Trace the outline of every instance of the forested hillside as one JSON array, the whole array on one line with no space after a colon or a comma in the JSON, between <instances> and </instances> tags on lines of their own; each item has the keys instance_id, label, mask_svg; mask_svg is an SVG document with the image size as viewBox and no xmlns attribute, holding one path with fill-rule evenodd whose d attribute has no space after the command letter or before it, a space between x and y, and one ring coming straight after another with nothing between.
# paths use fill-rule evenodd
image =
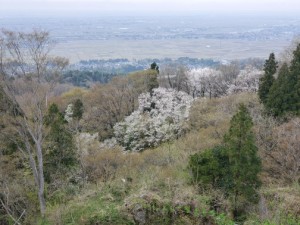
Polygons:
<instances>
[{"instance_id":1,"label":"forested hillside","mask_svg":"<svg viewBox=\"0 0 300 225\"><path fill-rule=\"evenodd\" d=\"M279 224L299 225L300 219L300 44L294 46L289 58L279 59L272 52L262 67L251 62L244 66L236 62L192 69L178 64L160 68L157 62L148 65L148 69L133 72L126 75L109 77L103 76L103 84L82 85L85 78L76 79L81 73L65 73L69 60L49 54L53 42L46 31L34 31L30 33L3 31L0 36L0 219L0 225L19 224L84 224L88 225L105 224L224 224ZM73 83L85 87L73 87Z\"/></svg>"}]
</instances>

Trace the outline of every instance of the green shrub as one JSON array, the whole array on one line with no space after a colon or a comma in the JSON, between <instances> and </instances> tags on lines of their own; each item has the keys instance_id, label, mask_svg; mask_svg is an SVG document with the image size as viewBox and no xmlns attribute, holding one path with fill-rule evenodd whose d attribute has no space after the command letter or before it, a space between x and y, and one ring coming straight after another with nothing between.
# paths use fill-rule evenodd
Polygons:
<instances>
[{"instance_id":1,"label":"green shrub","mask_svg":"<svg viewBox=\"0 0 300 225\"><path fill-rule=\"evenodd\" d=\"M227 166L229 162L228 157L223 146L217 146L213 148L205 150L204 152L198 153L191 155L189 163L189 168L191 169L192 175L193 183L202 184L207 186L211 185L215 188L222 187L226 184L224 178L228 171L228 166Z\"/></svg>"}]
</instances>

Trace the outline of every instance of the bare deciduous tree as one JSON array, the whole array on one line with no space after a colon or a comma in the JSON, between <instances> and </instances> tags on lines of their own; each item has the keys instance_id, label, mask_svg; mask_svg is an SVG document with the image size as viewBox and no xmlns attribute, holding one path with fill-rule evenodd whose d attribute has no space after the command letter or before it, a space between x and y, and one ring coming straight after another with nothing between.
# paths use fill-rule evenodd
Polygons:
<instances>
[{"instance_id":1,"label":"bare deciduous tree","mask_svg":"<svg viewBox=\"0 0 300 225\"><path fill-rule=\"evenodd\" d=\"M40 206L40 212L44 216L46 206L44 192L45 186L44 182L43 159L43 143L47 133L45 126L44 119L47 108L47 102L58 79L61 72L68 64L68 60L58 57L51 57L49 53L53 45L48 32L40 31L35 31L28 33L20 32L2 31L0 38L0 63L1 83L6 94L17 107L17 111L15 116L16 120L14 127L22 143L16 141L18 148L28 160L32 171L37 189Z\"/></svg>"},{"instance_id":2,"label":"bare deciduous tree","mask_svg":"<svg viewBox=\"0 0 300 225\"><path fill-rule=\"evenodd\" d=\"M279 58L279 66L280 68L282 64L287 63L289 66L293 58L293 53L297 46L300 42L300 36L295 36L290 45L284 49L284 51L280 53Z\"/></svg>"},{"instance_id":3,"label":"bare deciduous tree","mask_svg":"<svg viewBox=\"0 0 300 225\"><path fill-rule=\"evenodd\" d=\"M184 66L180 65L169 65L164 68L161 71L159 75L159 79L160 87L171 88L172 88L178 91L184 91L189 94L192 94L190 88L188 77L188 70L189 69Z\"/></svg>"},{"instance_id":4,"label":"bare deciduous tree","mask_svg":"<svg viewBox=\"0 0 300 225\"><path fill-rule=\"evenodd\" d=\"M113 126L118 122L122 120L136 109L138 105L138 97L141 93L149 91L149 87L153 85L151 82L151 75L155 75L156 71L147 70L145 71L137 72L129 75L126 77L115 77L109 84L103 85L97 85L93 87L92 91L84 96L85 111L81 122L84 130L90 132L98 132L100 140L104 140L113 136Z\"/></svg>"},{"instance_id":5,"label":"bare deciduous tree","mask_svg":"<svg viewBox=\"0 0 300 225\"><path fill-rule=\"evenodd\" d=\"M274 135L274 139L277 140L277 146L273 151L269 152L268 156L276 163L280 166L280 173L283 178L288 181L293 182L300 182L300 119L296 118L280 126L275 130Z\"/></svg>"}]
</instances>

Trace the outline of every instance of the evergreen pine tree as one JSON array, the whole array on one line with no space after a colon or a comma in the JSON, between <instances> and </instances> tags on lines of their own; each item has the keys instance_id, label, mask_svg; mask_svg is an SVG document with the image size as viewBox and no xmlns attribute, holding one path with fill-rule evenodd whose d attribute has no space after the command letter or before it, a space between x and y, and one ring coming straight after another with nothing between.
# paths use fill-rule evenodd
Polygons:
<instances>
[{"instance_id":1,"label":"evergreen pine tree","mask_svg":"<svg viewBox=\"0 0 300 225\"><path fill-rule=\"evenodd\" d=\"M231 178L229 181L230 185L227 186L226 192L231 198L234 209L234 217L237 219L243 214L244 204L250 202L256 202L258 199L257 190L260 185L258 174L261 170L261 161L257 154L257 148L255 144L255 137L252 131L253 121L245 105L241 104L237 113L231 120L229 132L224 138L225 146L229 160L229 171Z\"/></svg>"},{"instance_id":2,"label":"evergreen pine tree","mask_svg":"<svg viewBox=\"0 0 300 225\"><path fill-rule=\"evenodd\" d=\"M156 70L158 74L159 72L159 67L156 62L153 62L150 66L151 71L152 70Z\"/></svg>"},{"instance_id":3,"label":"evergreen pine tree","mask_svg":"<svg viewBox=\"0 0 300 225\"><path fill-rule=\"evenodd\" d=\"M268 97L266 104L266 108L272 115L277 116L281 116L288 110L289 106L289 91L290 93L289 87L290 89L289 80L290 74L289 69L287 64L286 63L281 66L281 67L278 73L278 77L274 82L269 92Z\"/></svg>"},{"instance_id":4,"label":"evergreen pine tree","mask_svg":"<svg viewBox=\"0 0 300 225\"><path fill-rule=\"evenodd\" d=\"M83 104L81 100L80 99L76 99L73 105L73 113L72 117L78 119L76 120L80 120L82 117L84 108L83 110Z\"/></svg>"},{"instance_id":5,"label":"evergreen pine tree","mask_svg":"<svg viewBox=\"0 0 300 225\"><path fill-rule=\"evenodd\" d=\"M145 81L147 86L147 91L150 92L151 97L153 93L153 89L154 89L159 87L158 78L159 71L155 69L151 69L149 71L148 69L145 77ZM153 67L153 64L151 64L151 68ZM158 68L157 65L156 68Z\"/></svg>"},{"instance_id":6,"label":"evergreen pine tree","mask_svg":"<svg viewBox=\"0 0 300 225\"><path fill-rule=\"evenodd\" d=\"M257 190L261 184L257 174L261 171L261 161L257 153L257 148L255 144L255 137L252 131L253 124L252 119L245 105L241 104L237 113L231 120L229 132L224 136L224 144L221 146L216 146L203 152L195 154L190 157L189 166L193 176L193 181L205 186L210 185L211 187L223 190L226 196L232 200L233 212L235 220L242 220L245 214L244 209L247 204L257 202L258 198Z\"/></svg>"},{"instance_id":7,"label":"evergreen pine tree","mask_svg":"<svg viewBox=\"0 0 300 225\"><path fill-rule=\"evenodd\" d=\"M75 152L75 147L72 136L71 132L66 129L66 122L62 113L60 113L58 108L56 104L52 104L49 108L47 117L45 121L50 130L48 135L46 139L46 145L47 152L45 155L45 179L49 184L52 180L52 178L57 180L58 178L64 179L64 176L69 172L71 167L75 166L77 160Z\"/></svg>"},{"instance_id":8,"label":"evergreen pine tree","mask_svg":"<svg viewBox=\"0 0 300 225\"><path fill-rule=\"evenodd\" d=\"M290 70L289 87L290 92L289 93L289 106L288 110L292 113L298 115L300 114L300 45L299 43L296 49L293 53L293 59L291 62Z\"/></svg>"},{"instance_id":9,"label":"evergreen pine tree","mask_svg":"<svg viewBox=\"0 0 300 225\"><path fill-rule=\"evenodd\" d=\"M277 62L275 61L275 57L274 53L271 53L268 60L267 59L264 65L264 75L260 80L259 88L258 93L260 100L263 104L266 104L269 92L272 85L275 79L274 80L274 75L276 72L277 66Z\"/></svg>"},{"instance_id":10,"label":"evergreen pine tree","mask_svg":"<svg viewBox=\"0 0 300 225\"><path fill-rule=\"evenodd\" d=\"M300 115L300 43L296 49L293 53L293 59L289 68L286 63L281 67L277 78L270 89L267 102L265 107L275 116L283 116L288 113L296 115Z\"/></svg>"}]
</instances>

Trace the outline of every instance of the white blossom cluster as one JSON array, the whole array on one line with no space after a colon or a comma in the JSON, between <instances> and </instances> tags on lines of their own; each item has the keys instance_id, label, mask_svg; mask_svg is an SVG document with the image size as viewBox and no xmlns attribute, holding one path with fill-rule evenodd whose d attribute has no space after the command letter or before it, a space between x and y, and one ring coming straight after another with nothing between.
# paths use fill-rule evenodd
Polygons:
<instances>
[{"instance_id":1,"label":"white blossom cluster","mask_svg":"<svg viewBox=\"0 0 300 225\"><path fill-rule=\"evenodd\" d=\"M220 71L210 68L200 68L196 69L193 69L188 72L187 76L190 88L190 92L193 96L210 97L218 97L224 95L229 85L229 82L225 79L223 75Z\"/></svg>"},{"instance_id":2,"label":"white blossom cluster","mask_svg":"<svg viewBox=\"0 0 300 225\"><path fill-rule=\"evenodd\" d=\"M73 117L73 104L68 104L68 105L65 111L64 119L69 123L72 121Z\"/></svg>"},{"instance_id":3,"label":"white blossom cluster","mask_svg":"<svg viewBox=\"0 0 300 225\"><path fill-rule=\"evenodd\" d=\"M129 116L125 118L124 122L117 123L114 127L114 132L116 140L127 150L140 151L146 148L156 146L161 143L178 137L183 131L184 122L188 119L189 111L193 98L186 93L172 89L158 88L153 90L152 94L148 93L141 94L139 97L139 108Z\"/></svg>"},{"instance_id":4,"label":"white blossom cluster","mask_svg":"<svg viewBox=\"0 0 300 225\"><path fill-rule=\"evenodd\" d=\"M243 92L257 92L259 87L259 80L263 75L263 71L258 70L252 67L249 67L244 70L241 70L236 80L228 87L227 94L231 94Z\"/></svg>"},{"instance_id":5,"label":"white blossom cluster","mask_svg":"<svg viewBox=\"0 0 300 225\"><path fill-rule=\"evenodd\" d=\"M260 77L263 75L263 71L257 69L249 66L240 72L236 78L228 77L224 76L221 71L209 68L192 69L188 72L187 77L188 78L190 94L194 96L207 97L219 97L224 95L237 93L242 92L255 92L258 90Z\"/></svg>"},{"instance_id":6,"label":"white blossom cluster","mask_svg":"<svg viewBox=\"0 0 300 225\"><path fill-rule=\"evenodd\" d=\"M76 145L80 155L88 155L91 148L92 149L98 149L100 145L100 144L98 141L98 133L91 134L89 133L84 132L76 134L75 139L75 143Z\"/></svg>"}]
</instances>

